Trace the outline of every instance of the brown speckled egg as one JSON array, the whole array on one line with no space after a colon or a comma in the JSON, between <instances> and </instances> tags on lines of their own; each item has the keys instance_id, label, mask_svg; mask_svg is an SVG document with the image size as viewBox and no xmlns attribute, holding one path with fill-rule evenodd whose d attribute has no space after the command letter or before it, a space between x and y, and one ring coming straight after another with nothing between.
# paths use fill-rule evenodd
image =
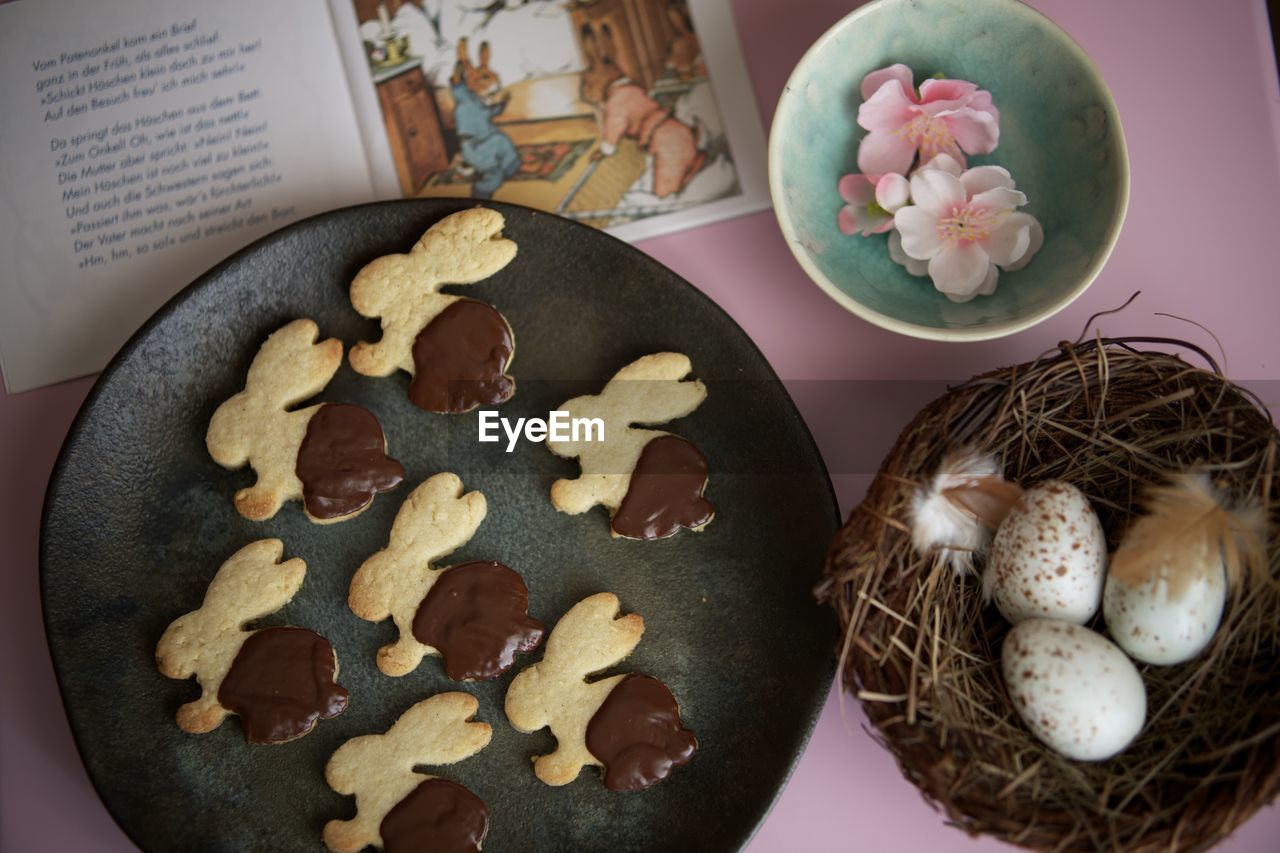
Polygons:
<instances>
[{"instance_id":1,"label":"brown speckled egg","mask_svg":"<svg viewBox=\"0 0 1280 853\"><path fill-rule=\"evenodd\" d=\"M1142 678L1128 657L1106 638L1084 627L1060 621L1032 619L1015 626L1005 638L1002 653L1002 667L1009 696L1019 716L1038 739L1067 758L1082 761L1100 761L1116 755L1130 744L1145 723L1146 695Z\"/></svg>"},{"instance_id":2,"label":"brown speckled egg","mask_svg":"<svg viewBox=\"0 0 1280 853\"><path fill-rule=\"evenodd\" d=\"M1199 655L1212 639L1220 623L1225 604L1227 591L1226 577L1220 556L1206 547L1186 549L1178 556L1190 565L1179 567L1180 571L1191 578L1184 589L1173 595L1167 575L1168 569L1136 587L1110 575L1106 582L1103 609L1108 632L1117 644L1136 660L1159 665L1171 665L1185 662Z\"/></svg>"},{"instance_id":3,"label":"brown speckled egg","mask_svg":"<svg viewBox=\"0 0 1280 853\"><path fill-rule=\"evenodd\" d=\"M1047 481L1025 491L998 528L993 540L986 569L985 584L1000 612L1014 625L1031 618L1055 619L1078 624L1086 623L1098 609L1104 583L1107 555L1105 536L1099 519L1082 491L1064 481Z\"/></svg>"}]
</instances>

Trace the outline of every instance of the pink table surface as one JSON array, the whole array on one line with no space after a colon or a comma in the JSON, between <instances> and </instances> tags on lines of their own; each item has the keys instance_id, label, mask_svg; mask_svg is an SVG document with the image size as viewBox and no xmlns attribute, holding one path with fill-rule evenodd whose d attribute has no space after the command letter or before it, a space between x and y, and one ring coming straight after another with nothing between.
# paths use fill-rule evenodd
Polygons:
<instances>
[{"instance_id":1,"label":"pink table surface","mask_svg":"<svg viewBox=\"0 0 1280 853\"><path fill-rule=\"evenodd\" d=\"M1078 334L1091 313L1114 307L1139 288L1144 295L1122 315L1101 321L1106 333L1175 335L1216 348L1205 332L1154 312L1193 318L1221 337L1230 375L1274 389L1280 376L1280 300L1275 259L1280 187L1280 98L1263 0L1125 0L1033 0L1087 49L1112 87L1126 131L1132 164L1132 205L1118 248L1096 284L1074 306L1036 329L1000 341L962 345L919 342L882 332L844 312L812 285L794 262L768 212L647 242L641 247L711 295L748 331L785 380L956 380L995 366L1023 360ZM84 379L16 396L0 396L0 549L0 673L0 850L119 851L133 849L95 796L72 743L51 669L39 609L37 546L42 496L60 444L92 381ZM858 703L847 701L843 718L833 689L805 754L776 806L750 846L751 852L804 850L996 850L996 841L968 839L928 806L868 735ZM769 118L789 72L809 44L854 5L846 0L733 0L761 115ZM844 513L863 495L875 460L888 448L901 421L883 417L860 422L839 394L855 385L803 383L799 404L828 460ZM1280 812L1268 807L1221 848L1238 852L1280 850Z\"/></svg>"}]
</instances>

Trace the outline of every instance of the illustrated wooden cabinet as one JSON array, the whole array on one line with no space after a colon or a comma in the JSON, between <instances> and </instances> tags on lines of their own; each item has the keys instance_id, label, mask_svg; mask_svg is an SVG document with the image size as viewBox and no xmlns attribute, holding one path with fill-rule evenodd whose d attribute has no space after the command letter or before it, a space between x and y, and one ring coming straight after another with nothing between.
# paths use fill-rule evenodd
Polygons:
<instances>
[{"instance_id":1,"label":"illustrated wooden cabinet","mask_svg":"<svg viewBox=\"0 0 1280 853\"><path fill-rule=\"evenodd\" d=\"M419 65L378 81L376 87L391 149L402 191L405 196L416 195L431 175L448 168L450 158L443 125L436 101Z\"/></svg>"},{"instance_id":2,"label":"illustrated wooden cabinet","mask_svg":"<svg viewBox=\"0 0 1280 853\"><path fill-rule=\"evenodd\" d=\"M581 34L584 26L590 27L595 33L598 41L611 43L614 61L627 76L649 90L663 73L674 30L667 16L670 0L595 0L574 5L571 10L574 32L585 62L585 54L581 46Z\"/></svg>"}]
</instances>

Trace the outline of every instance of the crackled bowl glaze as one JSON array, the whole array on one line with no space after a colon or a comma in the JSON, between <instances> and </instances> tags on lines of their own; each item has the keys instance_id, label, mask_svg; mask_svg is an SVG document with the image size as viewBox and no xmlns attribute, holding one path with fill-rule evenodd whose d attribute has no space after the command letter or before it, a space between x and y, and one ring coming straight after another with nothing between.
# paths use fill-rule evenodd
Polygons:
<instances>
[{"instance_id":1,"label":"crackled bowl glaze","mask_svg":"<svg viewBox=\"0 0 1280 853\"><path fill-rule=\"evenodd\" d=\"M1118 237L1128 204L1130 167L1118 112L1106 84L1084 51L1052 21L1016 0L875 0L846 15L810 48L791 75L774 116L769 149L770 184L776 214L788 244L809 277L849 311L881 327L915 337L953 341L990 339L1023 330L1062 310L1085 291L1103 267ZM935 290L928 278L914 278L888 257L885 235L845 236L837 228L837 214L843 203L835 189L840 176L857 170L857 145L865 132L856 124L860 81L868 72L897 62L911 66L918 82L935 73L970 80L990 91L1000 112L1001 138L993 154L970 158L970 165L997 164L1009 169L1045 230L1045 246L1024 270L1002 274L996 294L957 305Z\"/></svg>"}]
</instances>

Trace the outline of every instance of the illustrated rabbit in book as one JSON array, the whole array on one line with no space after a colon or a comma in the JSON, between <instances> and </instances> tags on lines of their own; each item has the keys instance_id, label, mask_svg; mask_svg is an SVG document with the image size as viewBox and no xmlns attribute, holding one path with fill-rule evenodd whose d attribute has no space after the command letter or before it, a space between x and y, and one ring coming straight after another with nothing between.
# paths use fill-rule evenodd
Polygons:
<instances>
[{"instance_id":1,"label":"illustrated rabbit in book","mask_svg":"<svg viewBox=\"0 0 1280 853\"><path fill-rule=\"evenodd\" d=\"M699 146L698 134L693 126L677 119L671 110L663 108L640 84L628 78L614 60L613 35L608 25L602 25L598 33L588 25L581 30L581 43L587 65L581 76L580 97L596 111L600 129L598 156L611 157L623 138L632 138L650 156L652 163L652 193L659 198L665 198L679 192L689 183L705 162L705 153Z\"/></svg>"},{"instance_id":2,"label":"illustrated rabbit in book","mask_svg":"<svg viewBox=\"0 0 1280 853\"><path fill-rule=\"evenodd\" d=\"M501 235L505 220L498 211L479 207L451 214L430 227L407 254L386 255L369 262L354 278L349 293L353 307L364 317L381 318L382 338L375 343L361 342L352 347L349 357L352 368L364 375L384 378L399 369L410 374L409 397L414 404L425 411L456 414L503 403L515 393L515 380L506 373L514 354L515 335L504 317L491 304L439 292L442 285L474 284L499 272L516 257L517 244Z\"/></svg>"},{"instance_id":3,"label":"illustrated rabbit in book","mask_svg":"<svg viewBox=\"0 0 1280 853\"><path fill-rule=\"evenodd\" d=\"M572 782L586 765L604 768L604 784L611 790L625 792L644 790L667 778L675 767L688 763L697 747L696 737L682 724L679 706L669 689L659 680L648 675L622 674L588 682L586 678L624 660L638 644L644 631L644 619L636 613L619 617L620 601L613 593L597 593L575 604L561 619L548 638L544 659L520 672L512 682L505 701L505 712L514 729L527 734L548 726L558 742L555 752L534 759L535 776L548 785L558 786Z\"/></svg>"},{"instance_id":4,"label":"illustrated rabbit in book","mask_svg":"<svg viewBox=\"0 0 1280 853\"><path fill-rule=\"evenodd\" d=\"M467 42L463 37L458 44L459 58L450 77L450 91L455 103L454 118L465 175L469 169L475 173L471 194L473 198L488 199L509 178L519 170L522 159L512 139L495 125L494 119L505 110L509 97L495 99L500 86L499 77L488 68L491 50L487 41L480 45L480 66L473 65L468 56Z\"/></svg>"},{"instance_id":5,"label":"illustrated rabbit in book","mask_svg":"<svg viewBox=\"0 0 1280 853\"><path fill-rule=\"evenodd\" d=\"M387 456L387 443L376 416L357 405L324 403L291 412L290 407L322 391L342 363L343 345L336 337L317 342L319 331L314 321L300 318L272 333L252 361L244 389L218 406L210 422L206 438L207 449L216 463L233 470L249 464L257 474L257 483L234 494L234 504L243 517L259 521L274 517L286 500L302 498L307 518L317 523L330 523L354 517L370 505L376 494L394 488L405 477L401 463Z\"/></svg>"}]
</instances>

